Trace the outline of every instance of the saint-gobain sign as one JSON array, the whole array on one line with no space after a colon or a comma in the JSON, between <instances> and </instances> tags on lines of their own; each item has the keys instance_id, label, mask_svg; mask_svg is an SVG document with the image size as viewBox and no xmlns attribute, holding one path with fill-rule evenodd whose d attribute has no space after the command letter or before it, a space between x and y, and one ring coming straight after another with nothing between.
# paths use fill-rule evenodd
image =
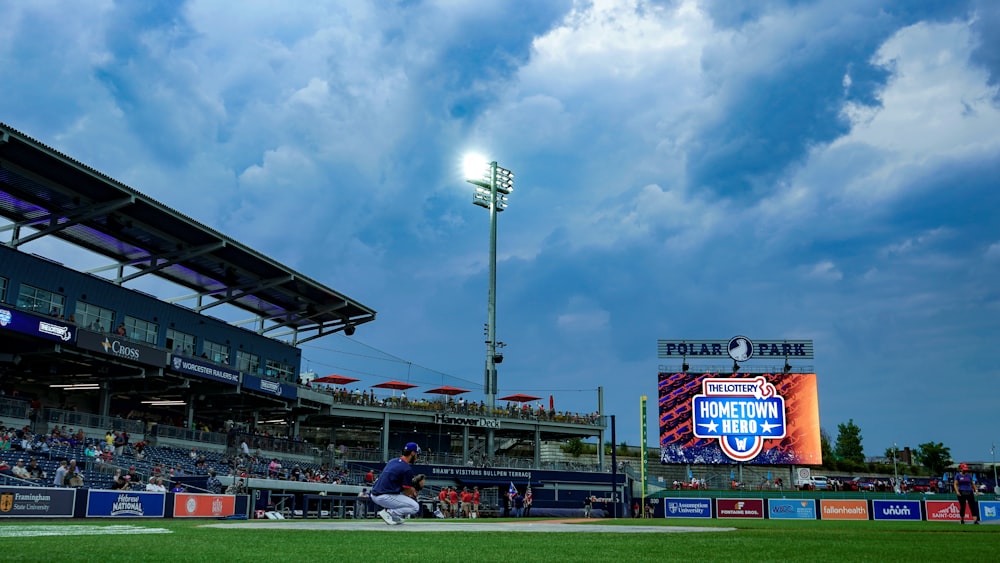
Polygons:
<instances>
[{"instance_id":1,"label":"saint-gobain sign","mask_svg":"<svg viewBox=\"0 0 1000 563\"><path fill-rule=\"evenodd\" d=\"M813 359L813 340L752 340L744 336L736 336L728 340L658 340L658 359L669 359L695 357L702 358L730 358L740 362L755 358L782 358Z\"/></svg>"}]
</instances>

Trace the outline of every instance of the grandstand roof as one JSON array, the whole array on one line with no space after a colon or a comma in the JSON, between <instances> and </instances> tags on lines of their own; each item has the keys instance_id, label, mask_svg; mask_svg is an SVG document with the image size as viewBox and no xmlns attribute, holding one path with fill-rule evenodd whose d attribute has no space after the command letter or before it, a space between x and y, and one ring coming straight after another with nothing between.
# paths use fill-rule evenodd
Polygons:
<instances>
[{"instance_id":1,"label":"grandstand roof","mask_svg":"<svg viewBox=\"0 0 1000 563\"><path fill-rule=\"evenodd\" d=\"M159 277L191 290L195 293L166 300L177 303L194 302L189 308L201 312L225 303L254 314L254 330L270 337L289 341L294 345L342 330L353 332L353 327L374 320L376 311L299 273L2 123L0 123L0 214L14 223L0 228L0 232L11 231L11 237L4 243L13 248L49 235L109 258L111 263L89 273L111 272L110 281L120 284L144 275Z\"/></svg>"}]
</instances>

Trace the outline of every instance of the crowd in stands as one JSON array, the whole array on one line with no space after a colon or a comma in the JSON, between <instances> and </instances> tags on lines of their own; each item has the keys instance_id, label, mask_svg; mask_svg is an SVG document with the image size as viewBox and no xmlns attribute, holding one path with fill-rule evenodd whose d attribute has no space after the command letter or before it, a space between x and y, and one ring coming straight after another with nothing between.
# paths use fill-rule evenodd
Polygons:
<instances>
[{"instance_id":1,"label":"crowd in stands","mask_svg":"<svg viewBox=\"0 0 1000 563\"><path fill-rule=\"evenodd\" d=\"M434 400L423 398L413 400L409 399L404 390L399 396L385 397L376 396L374 390L364 391L357 387L352 391L344 387L327 389L333 396L335 402L355 405L429 411L467 415L487 416L556 422L568 422L578 424L600 424L600 415L596 412L587 414L558 411L554 409L547 409L539 402L533 406L528 402L517 404L508 402L502 407L498 406L491 411L483 401L467 401L461 397L457 399L451 396Z\"/></svg>"},{"instance_id":2,"label":"crowd in stands","mask_svg":"<svg viewBox=\"0 0 1000 563\"><path fill-rule=\"evenodd\" d=\"M251 451L244 440L239 451L231 455L212 451L149 446L142 441L132 442L127 432L110 430L103 436L88 436L81 430L56 425L45 435L33 433L29 427L7 428L0 424L0 475L7 475L36 485L100 488L118 490L146 490L182 492L186 490L223 492L218 475L236 476L232 490L239 490L242 480L251 478L339 484L363 484L366 471L359 469L353 473L346 467L283 460L273 457L266 460L259 451Z\"/></svg>"}]
</instances>

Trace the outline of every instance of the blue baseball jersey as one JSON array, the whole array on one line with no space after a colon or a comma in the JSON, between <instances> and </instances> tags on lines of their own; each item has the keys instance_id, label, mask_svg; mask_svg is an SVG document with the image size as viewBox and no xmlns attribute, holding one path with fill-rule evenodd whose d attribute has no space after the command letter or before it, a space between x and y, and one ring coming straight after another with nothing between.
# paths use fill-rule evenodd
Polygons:
<instances>
[{"instance_id":1,"label":"blue baseball jersey","mask_svg":"<svg viewBox=\"0 0 1000 563\"><path fill-rule=\"evenodd\" d=\"M411 465L401 458L396 458L388 462L376 482L372 488L372 495L393 494L397 494L401 493L404 487L411 488L413 475Z\"/></svg>"}]
</instances>

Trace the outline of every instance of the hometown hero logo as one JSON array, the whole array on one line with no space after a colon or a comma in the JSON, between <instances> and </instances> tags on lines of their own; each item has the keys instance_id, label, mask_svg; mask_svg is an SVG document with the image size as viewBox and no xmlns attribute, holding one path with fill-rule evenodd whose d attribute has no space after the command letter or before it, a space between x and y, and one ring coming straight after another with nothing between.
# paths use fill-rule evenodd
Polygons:
<instances>
[{"instance_id":1,"label":"hometown hero logo","mask_svg":"<svg viewBox=\"0 0 1000 563\"><path fill-rule=\"evenodd\" d=\"M754 459L763 451L764 439L784 439L786 430L786 415L784 398L778 395L775 386L760 376L752 379L708 378L702 380L703 392L692 397L692 425L697 438L717 439L724 454L735 461L744 462Z\"/></svg>"}]
</instances>

